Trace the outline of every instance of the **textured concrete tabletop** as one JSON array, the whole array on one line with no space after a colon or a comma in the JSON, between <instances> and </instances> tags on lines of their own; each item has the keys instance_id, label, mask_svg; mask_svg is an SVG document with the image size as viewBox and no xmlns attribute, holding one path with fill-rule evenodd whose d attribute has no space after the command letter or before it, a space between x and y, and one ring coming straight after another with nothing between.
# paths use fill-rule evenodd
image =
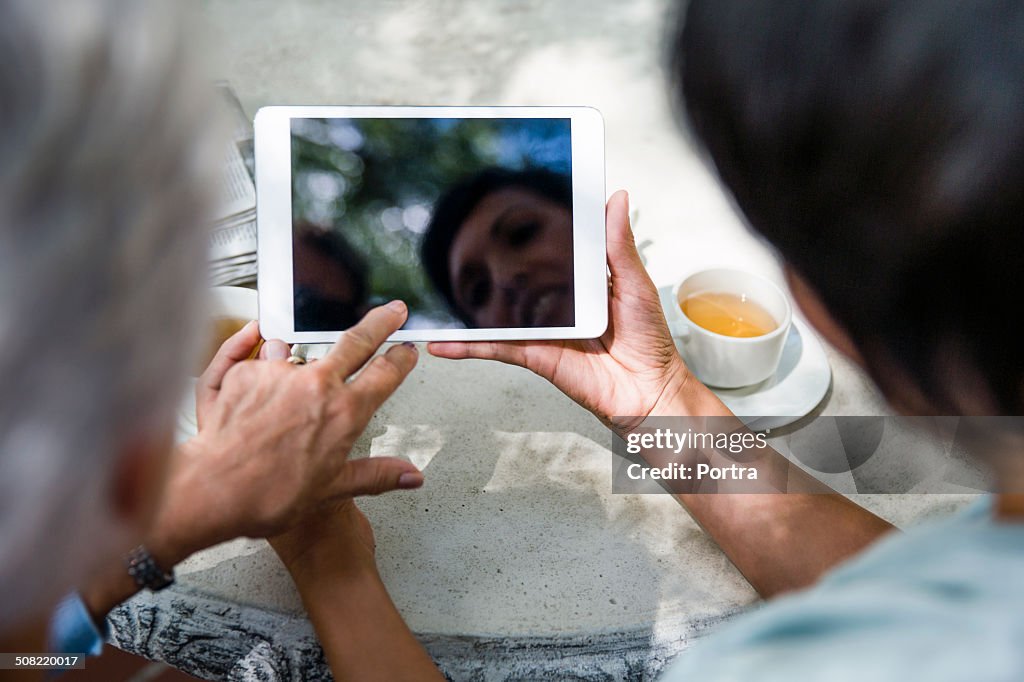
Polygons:
<instances>
[{"instance_id":1,"label":"textured concrete tabletop","mask_svg":"<svg viewBox=\"0 0 1024 682\"><path fill-rule=\"evenodd\" d=\"M452 364L422 355L420 366L371 424L356 453L405 456L426 471L424 489L360 501L376 530L380 570L402 614L452 679L622 679L649 677L677 652L721 620L755 603L755 592L670 497L611 495L610 435L594 418L525 370L473 361ZM608 189L629 188L638 219L635 230L656 285L667 285L698 269L726 264L779 278L773 258L748 233L673 121L659 61L667 4L651 0L629 2L486 0L300 2L209 0L201 4L220 50L220 72L235 88L249 113L266 104L591 104L602 111L606 124ZM289 577L264 542L238 541L201 553L179 568L179 584L161 595L142 595L113 614L116 642L210 678L318 679L327 672ZM884 407L861 372L828 351L833 370L833 388L817 411L826 414L884 415ZM858 501L899 524L957 508L967 495L861 496Z\"/></svg>"}]
</instances>

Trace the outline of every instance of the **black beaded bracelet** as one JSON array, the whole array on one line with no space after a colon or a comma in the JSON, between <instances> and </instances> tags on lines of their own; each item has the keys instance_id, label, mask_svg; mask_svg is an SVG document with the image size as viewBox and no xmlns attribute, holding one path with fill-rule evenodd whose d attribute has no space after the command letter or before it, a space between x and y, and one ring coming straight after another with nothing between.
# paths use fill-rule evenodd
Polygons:
<instances>
[{"instance_id":1,"label":"black beaded bracelet","mask_svg":"<svg viewBox=\"0 0 1024 682\"><path fill-rule=\"evenodd\" d=\"M162 570L144 546L140 545L129 552L125 560L128 572L138 586L153 591L158 591L164 589L174 583L175 579L173 569L169 573Z\"/></svg>"}]
</instances>

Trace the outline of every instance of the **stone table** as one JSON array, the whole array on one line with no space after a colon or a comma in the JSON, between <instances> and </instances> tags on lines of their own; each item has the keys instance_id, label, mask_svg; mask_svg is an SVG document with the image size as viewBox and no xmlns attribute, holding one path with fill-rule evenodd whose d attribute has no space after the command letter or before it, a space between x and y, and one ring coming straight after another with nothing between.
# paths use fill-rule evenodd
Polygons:
<instances>
[{"instance_id":1,"label":"stone table","mask_svg":"<svg viewBox=\"0 0 1024 682\"><path fill-rule=\"evenodd\" d=\"M649 679L676 653L730 616L755 604L757 595L724 556L668 495L611 495L611 436L597 421L551 387L525 370L480 361L444 362L424 355L414 374L370 424L355 453L406 456L427 474L424 489L359 501L376 530L380 570L399 609L449 678L464 680L545 679ZM219 48L218 74L231 81L250 114L263 104L581 104L600 108L606 121L608 188L628 187L648 268L659 287L698 269L724 264L780 277L771 255L748 233L672 118L659 58L667 5L659 0L620 2L514 0L301 2L207 0L201 11ZM111 614L116 644L210 679L324 679L330 674L284 567L263 542L240 540L203 552L179 567L179 583L161 594L141 594ZM886 409L861 372L829 350L834 374L832 389L816 413L883 415ZM857 501L900 525L959 507L970 495L858 496Z\"/></svg>"}]
</instances>

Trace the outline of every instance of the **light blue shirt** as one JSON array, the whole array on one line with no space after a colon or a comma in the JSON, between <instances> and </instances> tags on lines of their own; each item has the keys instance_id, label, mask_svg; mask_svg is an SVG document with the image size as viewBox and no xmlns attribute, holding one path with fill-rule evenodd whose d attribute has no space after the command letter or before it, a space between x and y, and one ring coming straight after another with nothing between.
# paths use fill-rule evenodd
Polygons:
<instances>
[{"instance_id":1,"label":"light blue shirt","mask_svg":"<svg viewBox=\"0 0 1024 682\"><path fill-rule=\"evenodd\" d=\"M667 669L661 682L784 680L844 681L1017 682L1024 680L1024 524L999 522L992 517L992 498L986 498L954 517L889 537L856 558L835 569L809 590L775 600L754 612L741 616L681 654Z\"/></svg>"},{"instance_id":2,"label":"light blue shirt","mask_svg":"<svg viewBox=\"0 0 1024 682\"><path fill-rule=\"evenodd\" d=\"M51 653L76 654L98 656L102 653L106 624L103 624L103 632L96 626L79 594L72 593L63 598L56 608L49 623L47 650Z\"/></svg>"}]
</instances>

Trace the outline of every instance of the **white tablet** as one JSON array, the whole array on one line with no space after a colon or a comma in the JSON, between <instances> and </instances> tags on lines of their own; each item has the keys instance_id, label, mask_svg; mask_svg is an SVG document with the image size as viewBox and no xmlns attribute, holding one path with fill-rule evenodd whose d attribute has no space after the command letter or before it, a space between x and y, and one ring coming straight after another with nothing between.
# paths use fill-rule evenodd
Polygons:
<instances>
[{"instance_id":1,"label":"white tablet","mask_svg":"<svg viewBox=\"0 0 1024 682\"><path fill-rule=\"evenodd\" d=\"M423 107L276 106L259 109L255 121L260 326L264 337L304 343L332 342L371 307L399 298L409 304L409 319L390 340L492 340L593 338L603 334L607 324L607 292L603 120L595 109L580 107Z\"/></svg>"}]
</instances>

